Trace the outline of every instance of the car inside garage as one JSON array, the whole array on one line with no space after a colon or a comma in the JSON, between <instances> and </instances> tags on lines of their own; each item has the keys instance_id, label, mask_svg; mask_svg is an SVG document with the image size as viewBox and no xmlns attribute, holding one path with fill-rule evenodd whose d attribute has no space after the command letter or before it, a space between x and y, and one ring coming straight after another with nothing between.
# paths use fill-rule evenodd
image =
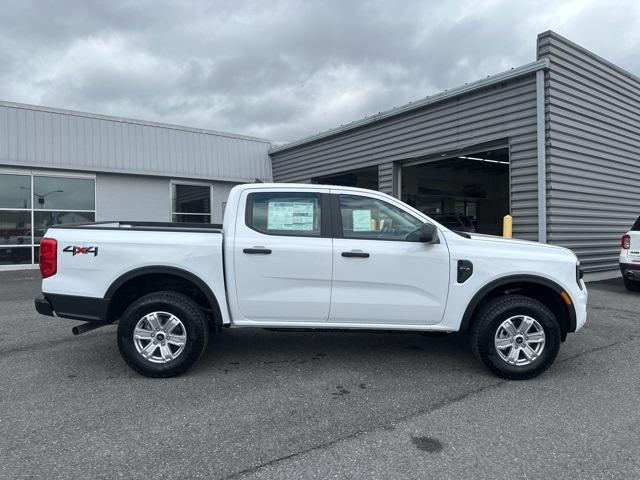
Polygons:
<instances>
[{"instance_id":1,"label":"car inside garage","mask_svg":"<svg viewBox=\"0 0 640 480\"><path fill-rule=\"evenodd\" d=\"M451 229L461 231L498 235L502 233L503 217L510 213L509 190L509 148L497 148L480 152L460 154L454 157L432 159L403 165L401 169L401 199Z\"/></svg>"}]
</instances>

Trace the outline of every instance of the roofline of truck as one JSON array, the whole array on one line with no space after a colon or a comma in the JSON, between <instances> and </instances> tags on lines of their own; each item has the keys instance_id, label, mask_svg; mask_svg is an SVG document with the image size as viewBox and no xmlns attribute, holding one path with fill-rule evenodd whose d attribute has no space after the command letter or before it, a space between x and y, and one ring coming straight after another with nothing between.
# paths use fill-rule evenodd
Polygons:
<instances>
[{"instance_id":1,"label":"roofline of truck","mask_svg":"<svg viewBox=\"0 0 640 480\"><path fill-rule=\"evenodd\" d=\"M305 190L324 190L328 189L348 191L370 194L376 194L394 198L396 198L377 190L367 189L362 188L336 185L318 184L290 183L253 183L249 184L240 184L233 188L240 190L286 188Z\"/></svg>"}]
</instances>

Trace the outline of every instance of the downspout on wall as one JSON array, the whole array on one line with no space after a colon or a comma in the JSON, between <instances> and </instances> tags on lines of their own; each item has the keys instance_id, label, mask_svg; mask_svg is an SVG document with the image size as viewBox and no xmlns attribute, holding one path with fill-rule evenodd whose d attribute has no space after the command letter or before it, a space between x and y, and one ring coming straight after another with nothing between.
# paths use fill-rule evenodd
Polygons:
<instances>
[{"instance_id":1,"label":"downspout on wall","mask_svg":"<svg viewBox=\"0 0 640 480\"><path fill-rule=\"evenodd\" d=\"M546 196L547 185L546 166L546 149L545 138L546 134L545 125L545 70L538 70L536 73L536 109L537 131L537 176L538 210L538 241L541 243L547 243L547 219Z\"/></svg>"}]
</instances>

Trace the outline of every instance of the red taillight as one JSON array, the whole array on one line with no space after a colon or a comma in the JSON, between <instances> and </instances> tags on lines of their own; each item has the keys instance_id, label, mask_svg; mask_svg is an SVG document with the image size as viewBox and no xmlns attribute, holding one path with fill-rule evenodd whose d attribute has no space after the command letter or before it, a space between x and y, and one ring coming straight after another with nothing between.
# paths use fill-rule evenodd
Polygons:
<instances>
[{"instance_id":1,"label":"red taillight","mask_svg":"<svg viewBox=\"0 0 640 480\"><path fill-rule=\"evenodd\" d=\"M52 238L43 238L40 243L39 264L40 271L43 278L47 278L56 274L57 270L57 241Z\"/></svg>"},{"instance_id":2,"label":"red taillight","mask_svg":"<svg viewBox=\"0 0 640 480\"><path fill-rule=\"evenodd\" d=\"M621 238L621 248L627 250L630 248L630 235L628 234L624 234Z\"/></svg>"}]
</instances>

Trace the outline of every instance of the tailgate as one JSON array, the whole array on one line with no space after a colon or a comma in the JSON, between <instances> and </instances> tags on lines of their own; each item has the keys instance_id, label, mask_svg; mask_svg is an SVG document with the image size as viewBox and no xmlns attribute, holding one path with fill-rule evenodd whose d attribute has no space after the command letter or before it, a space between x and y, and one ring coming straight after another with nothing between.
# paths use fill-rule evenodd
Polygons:
<instances>
[{"instance_id":1,"label":"tailgate","mask_svg":"<svg viewBox=\"0 0 640 480\"><path fill-rule=\"evenodd\" d=\"M630 247L628 251L628 260L634 263L640 263L640 231L631 230L627 233L630 237Z\"/></svg>"}]
</instances>

